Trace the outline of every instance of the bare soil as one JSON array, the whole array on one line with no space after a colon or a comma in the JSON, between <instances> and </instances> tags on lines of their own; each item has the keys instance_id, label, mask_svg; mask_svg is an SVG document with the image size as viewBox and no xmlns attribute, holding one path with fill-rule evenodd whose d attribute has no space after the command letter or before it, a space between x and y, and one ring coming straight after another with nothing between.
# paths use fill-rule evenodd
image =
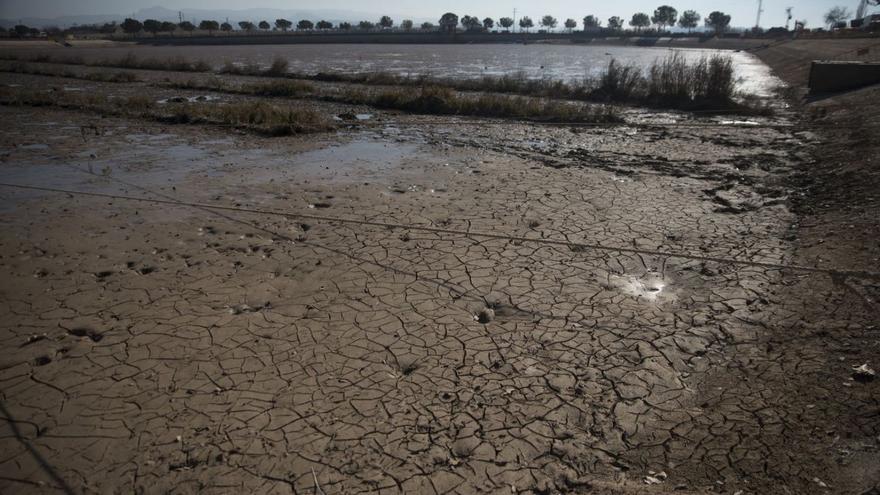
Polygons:
<instances>
[{"instance_id":1,"label":"bare soil","mask_svg":"<svg viewBox=\"0 0 880 495\"><path fill-rule=\"evenodd\" d=\"M338 132L270 139L218 127L164 125L49 108L0 107L5 126L0 136L0 182L103 194L90 196L0 186L0 414L0 491L14 493L623 493L872 493L880 488L880 382L854 373L853 366L879 367L876 188L868 180L877 140L867 135L861 169L822 156L855 157L851 140L877 130L783 112L775 117L700 116L628 110L626 126L572 126L410 115L303 99L296 102L329 115L363 114L363 120L345 120ZM203 95L138 82L114 84L0 72L0 84L156 98Z\"/></svg>"}]
</instances>

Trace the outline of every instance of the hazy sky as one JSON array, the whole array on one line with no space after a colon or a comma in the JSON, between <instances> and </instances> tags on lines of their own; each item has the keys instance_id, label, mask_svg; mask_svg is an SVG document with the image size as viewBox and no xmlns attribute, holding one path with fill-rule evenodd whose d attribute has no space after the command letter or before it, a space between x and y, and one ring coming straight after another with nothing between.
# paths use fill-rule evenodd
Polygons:
<instances>
[{"instance_id":1,"label":"hazy sky","mask_svg":"<svg viewBox=\"0 0 880 495\"><path fill-rule=\"evenodd\" d=\"M282 0L61 0L0 0L0 18L40 17L51 18L66 15L112 14L130 14L144 7L162 6L175 10L181 8L227 9L268 8L293 9L339 9L363 12L375 12L376 16L387 13L396 16L439 18L442 13L449 11L462 15L490 16L496 18L511 14L515 6L519 16L526 15L536 18L548 13L562 20L569 17L579 20L588 14L596 14L603 21L614 14L629 19L634 12L650 12L662 3L671 4L679 10L695 9L705 17L711 10L720 10L732 14L734 26L750 26L755 23L758 0L730 0L726 1L706 0L629 0L597 1L549 0L536 1L512 0L491 0L479 2L460 0L429 0L417 1L387 0L372 2L349 0L317 0L313 2ZM822 16L830 7L842 5L854 12L859 0L764 0L764 13L761 24L765 27L785 25L785 7L794 6L795 19L806 19L811 27L822 25Z\"/></svg>"}]
</instances>

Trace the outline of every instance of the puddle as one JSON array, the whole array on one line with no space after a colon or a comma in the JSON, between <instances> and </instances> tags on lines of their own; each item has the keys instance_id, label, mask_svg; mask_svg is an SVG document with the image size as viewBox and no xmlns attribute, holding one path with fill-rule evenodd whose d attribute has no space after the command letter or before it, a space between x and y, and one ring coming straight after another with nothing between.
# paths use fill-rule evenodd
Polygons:
<instances>
[{"instance_id":1,"label":"puddle","mask_svg":"<svg viewBox=\"0 0 880 495\"><path fill-rule=\"evenodd\" d=\"M184 181L192 174L220 174L214 169L216 162L206 150L188 145L164 146L160 148L146 144L141 147L135 146L96 159L86 155L92 152L79 153L76 160L65 163L46 163L45 159L6 162L0 170L0 181L25 185L36 185L55 188L102 192L119 192L120 184L110 179L117 178L148 188L161 188L175 185ZM0 196L0 210L9 210L21 206L22 201L45 196L53 193L34 191L19 191L14 195ZM120 162L130 164L126 166L119 166Z\"/></svg>"},{"instance_id":2,"label":"puddle","mask_svg":"<svg viewBox=\"0 0 880 495\"><path fill-rule=\"evenodd\" d=\"M335 180L357 182L380 178L388 171L404 167L409 157L418 152L418 144L388 143L364 139L291 155L265 149L239 149L201 143L193 145L176 142L172 134L154 134L132 133L124 136L123 145L100 151L90 149L77 153L72 160L63 164L50 161L46 158L14 160L0 168L0 182L99 192L119 192L120 184L111 179L120 179L155 191L168 191L172 187L213 178L231 177L238 183L257 184L279 180L296 180L313 177L323 181ZM51 194L35 191L21 191L0 198L0 210L24 207L22 201ZM424 186L414 185L418 179L403 183L403 192L424 191ZM41 143L18 147L22 149L46 150L49 145ZM314 203L314 208L324 208L330 204Z\"/></svg>"},{"instance_id":3,"label":"puddle","mask_svg":"<svg viewBox=\"0 0 880 495\"><path fill-rule=\"evenodd\" d=\"M207 95L199 95L190 97L176 96L172 97L158 100L157 103L161 104L178 103L194 103L215 101L221 99L217 96Z\"/></svg>"},{"instance_id":4,"label":"puddle","mask_svg":"<svg viewBox=\"0 0 880 495\"><path fill-rule=\"evenodd\" d=\"M407 157L416 152L418 146L399 143L385 143L369 140L355 140L348 143L296 154L288 160L289 167L292 171L323 175L331 175L356 173L360 175L374 175L380 172L397 167L403 163Z\"/></svg>"},{"instance_id":5,"label":"puddle","mask_svg":"<svg viewBox=\"0 0 880 495\"><path fill-rule=\"evenodd\" d=\"M757 126L761 124L759 122L744 120L723 120L719 123L722 125L745 126Z\"/></svg>"},{"instance_id":6,"label":"puddle","mask_svg":"<svg viewBox=\"0 0 880 495\"><path fill-rule=\"evenodd\" d=\"M143 142L147 141L150 142L161 141L173 138L175 135L170 133L148 134L138 133L133 134L127 134L124 136L127 140L135 142Z\"/></svg>"},{"instance_id":7,"label":"puddle","mask_svg":"<svg viewBox=\"0 0 880 495\"><path fill-rule=\"evenodd\" d=\"M18 146L18 149L23 150L46 150L50 148L51 147L47 144L42 143L38 143L36 144L22 145Z\"/></svg>"}]
</instances>

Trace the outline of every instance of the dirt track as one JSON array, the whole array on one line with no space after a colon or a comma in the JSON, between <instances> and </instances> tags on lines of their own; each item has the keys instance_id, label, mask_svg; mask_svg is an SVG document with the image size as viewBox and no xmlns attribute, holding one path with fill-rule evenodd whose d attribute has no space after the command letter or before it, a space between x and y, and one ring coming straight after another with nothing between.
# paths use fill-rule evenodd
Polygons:
<instances>
[{"instance_id":1,"label":"dirt track","mask_svg":"<svg viewBox=\"0 0 880 495\"><path fill-rule=\"evenodd\" d=\"M835 240L875 227L854 220L821 239L801 233L807 216L790 207L803 191L795 181L822 138L817 128L781 128L786 116L742 128L673 114L628 116L652 126L573 128L375 113L370 121L335 134L272 140L200 127L160 126L56 110L3 107L2 119L22 123L3 130L0 180L137 197L156 197L312 215L307 219L5 189L0 194L2 351L0 361L4 423L0 477L2 491L47 492L68 486L72 492L447 493L866 493L880 483L877 383L853 380L853 365L877 364L877 277L839 275L835 269L876 272L875 245L854 257L837 255ZM823 272L701 261L704 257L821 268ZM43 77L2 74L3 84L61 84ZM390 228L314 217L366 220L414 228ZM599 244L635 252L587 249L574 244ZM571 246L531 242L527 239L569 241ZM85 90L110 91L109 86L89 82ZM510 236L489 239L460 231ZM83 134L85 124L98 124L98 132Z\"/></svg>"}]
</instances>

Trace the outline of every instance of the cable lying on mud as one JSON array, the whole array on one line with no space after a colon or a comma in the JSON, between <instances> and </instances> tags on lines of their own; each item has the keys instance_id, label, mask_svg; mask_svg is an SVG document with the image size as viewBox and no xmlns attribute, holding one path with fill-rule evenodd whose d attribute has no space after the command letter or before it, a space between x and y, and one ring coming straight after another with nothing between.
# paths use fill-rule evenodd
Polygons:
<instances>
[{"instance_id":1,"label":"cable lying on mud","mask_svg":"<svg viewBox=\"0 0 880 495\"><path fill-rule=\"evenodd\" d=\"M319 215L297 213L182 201L151 198L141 198L117 194L82 191L9 183L0 183L0 187L4 187L110 199L170 205L206 209L314 220L332 223L342 223L373 226L395 229L401 229L462 236L523 242L547 245L564 246L574 249L633 254L711 262L722 264L826 274L835 277L845 277L854 276L863 278L880 279L880 272L815 267L799 265L787 265L775 263L690 254L676 252L582 243L550 239L539 239L512 235L441 228Z\"/></svg>"}]
</instances>

